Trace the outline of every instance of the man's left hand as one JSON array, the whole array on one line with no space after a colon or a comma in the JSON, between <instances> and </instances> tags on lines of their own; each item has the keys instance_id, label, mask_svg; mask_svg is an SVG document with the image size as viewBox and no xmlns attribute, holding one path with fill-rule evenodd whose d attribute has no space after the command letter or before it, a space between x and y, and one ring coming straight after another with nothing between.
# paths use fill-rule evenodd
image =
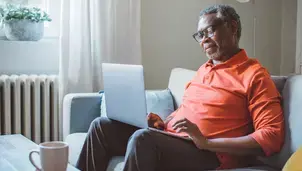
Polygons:
<instances>
[{"instance_id":1,"label":"man's left hand","mask_svg":"<svg viewBox=\"0 0 302 171\"><path fill-rule=\"evenodd\" d=\"M172 125L173 129L177 131L175 132L184 132L188 134L192 139L196 146L200 149L206 149L206 147L208 143L207 139L203 136L196 124L192 123L192 122L185 118L177 121Z\"/></svg>"}]
</instances>

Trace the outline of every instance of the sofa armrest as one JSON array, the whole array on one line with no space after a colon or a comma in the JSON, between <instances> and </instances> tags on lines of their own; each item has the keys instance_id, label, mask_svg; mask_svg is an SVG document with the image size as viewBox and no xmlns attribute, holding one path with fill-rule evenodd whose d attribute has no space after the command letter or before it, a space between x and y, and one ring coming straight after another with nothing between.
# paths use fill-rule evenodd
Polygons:
<instances>
[{"instance_id":1,"label":"sofa armrest","mask_svg":"<svg viewBox=\"0 0 302 171\"><path fill-rule=\"evenodd\" d=\"M63 104L63 138L65 139L67 135L71 134L72 133L83 132L87 132L89 128L91 122L96 118L100 116L100 107L102 94L96 93L71 93L73 94L68 94L64 97Z\"/></svg>"}]
</instances>

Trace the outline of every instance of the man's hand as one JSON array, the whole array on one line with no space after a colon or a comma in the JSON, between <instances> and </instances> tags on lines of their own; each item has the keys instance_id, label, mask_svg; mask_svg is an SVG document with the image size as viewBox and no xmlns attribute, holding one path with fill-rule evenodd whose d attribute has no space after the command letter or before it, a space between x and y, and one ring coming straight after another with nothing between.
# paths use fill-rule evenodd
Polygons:
<instances>
[{"instance_id":1,"label":"man's hand","mask_svg":"<svg viewBox=\"0 0 302 171\"><path fill-rule=\"evenodd\" d=\"M174 117L173 115L169 115L165 120L164 122L165 126L166 129L167 125Z\"/></svg>"},{"instance_id":2,"label":"man's hand","mask_svg":"<svg viewBox=\"0 0 302 171\"><path fill-rule=\"evenodd\" d=\"M177 121L172 125L173 129L177 132L184 132L188 134L192 139L196 146L200 149L206 149L208 143L207 139L203 136L196 124L193 123L188 120L189 119L184 118Z\"/></svg>"},{"instance_id":3,"label":"man's hand","mask_svg":"<svg viewBox=\"0 0 302 171\"><path fill-rule=\"evenodd\" d=\"M148 126L150 127L162 130L164 130L165 126L165 124L163 120L156 114L152 113L151 113L147 115Z\"/></svg>"}]
</instances>

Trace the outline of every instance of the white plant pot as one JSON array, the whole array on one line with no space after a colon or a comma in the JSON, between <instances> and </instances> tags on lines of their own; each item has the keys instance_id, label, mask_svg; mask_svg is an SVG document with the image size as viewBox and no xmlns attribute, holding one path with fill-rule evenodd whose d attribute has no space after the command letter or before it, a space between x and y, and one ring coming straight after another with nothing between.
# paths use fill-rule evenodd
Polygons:
<instances>
[{"instance_id":1,"label":"white plant pot","mask_svg":"<svg viewBox=\"0 0 302 171\"><path fill-rule=\"evenodd\" d=\"M6 36L8 40L19 41L37 41L41 39L43 37L44 33L44 22L33 22L29 20L12 20L10 21L5 21L4 30Z\"/></svg>"}]
</instances>

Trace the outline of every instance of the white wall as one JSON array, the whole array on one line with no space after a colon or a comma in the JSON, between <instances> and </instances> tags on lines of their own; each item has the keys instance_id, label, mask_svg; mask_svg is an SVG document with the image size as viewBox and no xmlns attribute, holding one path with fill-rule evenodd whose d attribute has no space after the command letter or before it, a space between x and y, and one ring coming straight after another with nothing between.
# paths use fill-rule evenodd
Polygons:
<instances>
[{"instance_id":1,"label":"white wall","mask_svg":"<svg viewBox=\"0 0 302 171\"><path fill-rule=\"evenodd\" d=\"M242 39L240 43L240 47L247 49L249 57L258 59L262 65L268 69L272 75L280 75L281 44L281 31L282 19L281 10L282 12L281 0L259 0L251 1L248 3L239 3L233 0L222 0L223 3L230 4L235 7L241 18L242 23L243 27L242 32Z\"/></svg>"},{"instance_id":2,"label":"white wall","mask_svg":"<svg viewBox=\"0 0 302 171\"><path fill-rule=\"evenodd\" d=\"M60 22L61 0L51 0L47 5L48 9L46 9L52 20L44 30L44 39L37 42L28 42L12 41L2 40L6 38L5 37L4 31L0 29L0 74L58 74L59 64L59 42ZM38 6L46 2L39 0L29 0L24 4L28 3L32 5Z\"/></svg>"},{"instance_id":3,"label":"white wall","mask_svg":"<svg viewBox=\"0 0 302 171\"><path fill-rule=\"evenodd\" d=\"M192 69L198 69L199 66L207 60L205 55L203 54L197 42L193 39L192 34L196 32L199 12L202 8L211 4L216 1L206 0L191 0L187 1L181 0L143 0L142 3L142 49L143 63L145 72L146 88L163 88L167 87L168 80L171 69L175 67L180 67Z\"/></svg>"},{"instance_id":4,"label":"white wall","mask_svg":"<svg viewBox=\"0 0 302 171\"><path fill-rule=\"evenodd\" d=\"M0 40L0 74L58 74L59 62L59 43L58 39L44 39L37 42L28 42L10 41Z\"/></svg>"},{"instance_id":5,"label":"white wall","mask_svg":"<svg viewBox=\"0 0 302 171\"><path fill-rule=\"evenodd\" d=\"M296 51L296 73L298 73L302 74L302 1L298 1L297 4L297 34Z\"/></svg>"},{"instance_id":6,"label":"white wall","mask_svg":"<svg viewBox=\"0 0 302 171\"><path fill-rule=\"evenodd\" d=\"M296 0L253 0L248 3L239 3L234 0L192 0L188 1L180 0L151 0L153 1L145 0L142 3L142 40L143 64L145 68L146 88L166 88L171 69L175 67L181 67L195 70L207 60L199 46L193 39L191 35L196 31L196 27L200 10L214 3L224 3L233 5L241 17L243 28L240 46L245 49L250 57L258 59L273 75L286 74L291 72L294 67L293 61L295 57L294 49L287 43L295 43L295 33L287 37L281 35L286 32L289 34L289 27L295 27L295 21L293 17L295 10L286 13L291 8L295 6ZM281 43L282 37L286 43ZM281 31L281 27L286 29ZM285 5L284 10L282 5Z\"/></svg>"},{"instance_id":7,"label":"white wall","mask_svg":"<svg viewBox=\"0 0 302 171\"><path fill-rule=\"evenodd\" d=\"M295 67L296 59L295 61L296 51L296 41L297 33L296 35L297 27L297 0L282 0L282 16L281 43L281 53L280 74L283 75L287 75L293 73L295 73Z\"/></svg>"}]
</instances>

